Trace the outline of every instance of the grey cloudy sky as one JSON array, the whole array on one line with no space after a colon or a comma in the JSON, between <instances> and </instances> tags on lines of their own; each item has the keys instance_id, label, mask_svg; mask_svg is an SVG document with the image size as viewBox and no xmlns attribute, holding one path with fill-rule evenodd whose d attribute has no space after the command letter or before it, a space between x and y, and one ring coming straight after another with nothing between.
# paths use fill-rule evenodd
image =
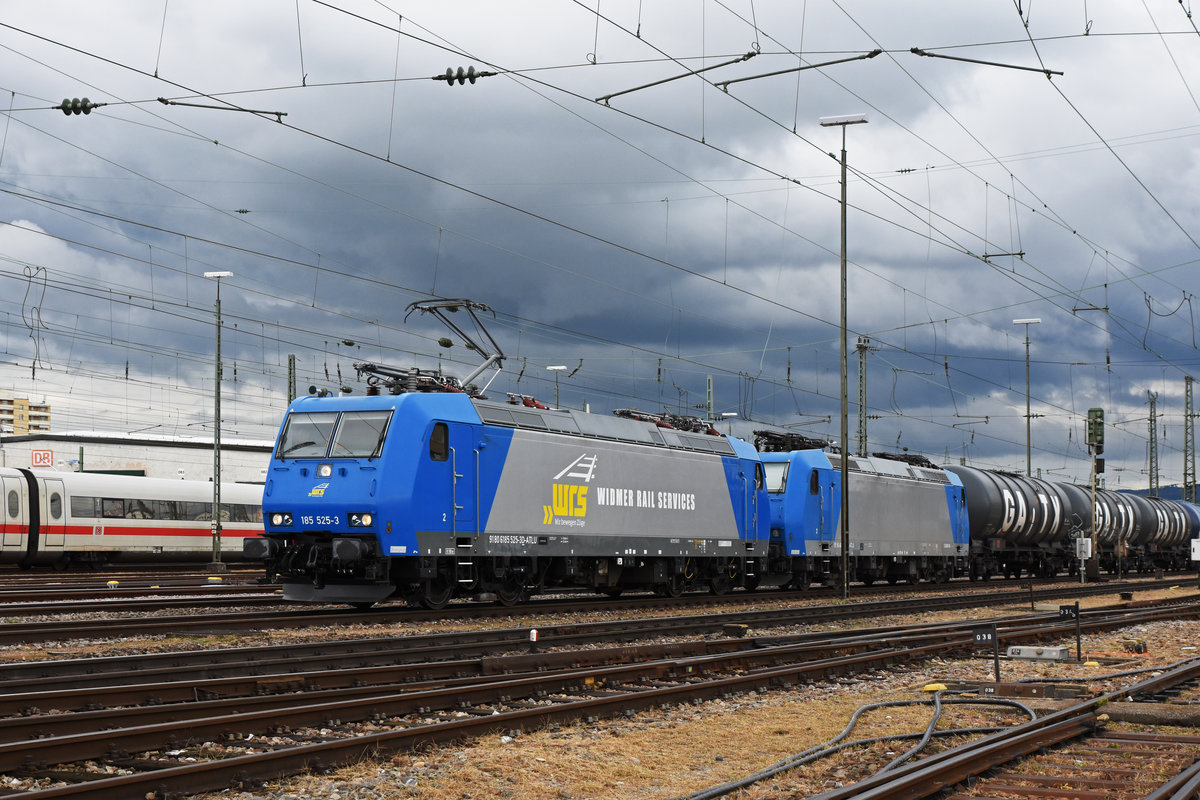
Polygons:
<instances>
[{"instance_id":1,"label":"grey cloudy sky","mask_svg":"<svg viewBox=\"0 0 1200 800\"><path fill-rule=\"evenodd\" d=\"M772 424L836 439L838 406L839 129L819 126L821 116L866 112L871 122L848 128L850 342L870 337L867 374L870 450L908 448L938 460L1023 470L1025 459L1024 329L1012 320L1030 317L1034 466L1057 480L1086 478L1082 420L1093 405L1108 413L1108 485L1127 489L1148 483L1148 391L1157 393L1161 482L1179 482L1183 469L1184 377L1194 371L1200 175L1200 38L1186 2L740 2L709 0L413 3L297 0L245 3L181 0L110 4L47 1L6 4L0 27L0 307L3 389L52 403L56 428L211 434L214 284L202 272L233 270L223 285L226 437L270 438L285 408L288 353L298 356L300 387L353 385L353 361L443 367L464 376L477 361L466 349L440 350L433 319L403 316L408 303L436 296L473 298L496 309L489 327L509 358L488 393L521 392L552 402L556 364L562 405L676 410L704 404L707 376L713 375L716 413L737 413L736 434ZM463 86L430 78L459 65L495 73ZM84 117L53 109L65 96L105 103ZM858 375L852 353L851 437Z\"/></svg>"}]
</instances>

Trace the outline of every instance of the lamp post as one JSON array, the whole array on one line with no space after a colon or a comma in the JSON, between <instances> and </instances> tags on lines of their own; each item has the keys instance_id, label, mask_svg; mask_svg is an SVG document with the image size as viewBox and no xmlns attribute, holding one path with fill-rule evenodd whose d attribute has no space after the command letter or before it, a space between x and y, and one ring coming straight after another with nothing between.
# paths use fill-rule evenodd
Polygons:
<instances>
[{"instance_id":1,"label":"lamp post","mask_svg":"<svg viewBox=\"0 0 1200 800\"><path fill-rule=\"evenodd\" d=\"M553 365L547 366L547 370L554 372L555 382L555 409L559 408L559 373L567 369L566 365Z\"/></svg>"},{"instance_id":2,"label":"lamp post","mask_svg":"<svg viewBox=\"0 0 1200 800\"><path fill-rule=\"evenodd\" d=\"M847 126L853 124L864 124L868 122L866 114L852 114L819 118L819 124L824 127L840 127L842 131L841 165L840 290L840 437L839 445L841 458L841 509L839 517L839 530L842 554L843 599L849 599L849 535L848 516L849 512L848 459L847 313L847 160L845 143Z\"/></svg>"},{"instance_id":3,"label":"lamp post","mask_svg":"<svg viewBox=\"0 0 1200 800\"><path fill-rule=\"evenodd\" d=\"M234 273L230 271L203 272L203 277L216 280L215 319L216 336L214 396L213 503L211 529L212 533L212 563L210 567L213 571L222 572L226 569L221 562L221 460L221 384L222 376L221 353L221 317L220 294L221 278L233 278Z\"/></svg>"},{"instance_id":4,"label":"lamp post","mask_svg":"<svg viewBox=\"0 0 1200 800\"><path fill-rule=\"evenodd\" d=\"M1025 366L1026 388L1026 434L1027 476L1032 478L1031 457L1031 420L1030 397L1030 348L1029 325L1034 324L1041 324L1041 318L1013 319L1013 325L1025 325Z\"/></svg>"}]
</instances>

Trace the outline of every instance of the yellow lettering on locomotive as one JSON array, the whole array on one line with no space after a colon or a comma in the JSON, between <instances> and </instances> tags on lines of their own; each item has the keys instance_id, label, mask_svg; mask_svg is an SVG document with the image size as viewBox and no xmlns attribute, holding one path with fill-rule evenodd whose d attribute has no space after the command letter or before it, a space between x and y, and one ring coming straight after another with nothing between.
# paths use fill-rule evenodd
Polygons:
<instances>
[{"instance_id":1,"label":"yellow lettering on locomotive","mask_svg":"<svg viewBox=\"0 0 1200 800\"><path fill-rule=\"evenodd\" d=\"M307 496L314 497L323 497L325 490L329 487L330 483L326 482L317 485L313 487Z\"/></svg>"},{"instance_id":2,"label":"yellow lettering on locomotive","mask_svg":"<svg viewBox=\"0 0 1200 800\"><path fill-rule=\"evenodd\" d=\"M587 497L588 487L571 484L565 484L553 483L552 488L552 504L544 507L544 523L549 524L553 517L585 517L587 508Z\"/></svg>"}]
</instances>

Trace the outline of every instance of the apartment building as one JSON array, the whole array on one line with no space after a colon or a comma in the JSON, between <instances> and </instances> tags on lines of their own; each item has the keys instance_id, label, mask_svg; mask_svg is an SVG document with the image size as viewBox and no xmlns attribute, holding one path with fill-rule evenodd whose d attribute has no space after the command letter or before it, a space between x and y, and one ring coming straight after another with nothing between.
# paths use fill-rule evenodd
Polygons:
<instances>
[{"instance_id":1,"label":"apartment building","mask_svg":"<svg viewBox=\"0 0 1200 800\"><path fill-rule=\"evenodd\" d=\"M0 396L0 433L18 435L50 431L50 405L45 403L34 403L26 398L17 398L9 396Z\"/></svg>"}]
</instances>

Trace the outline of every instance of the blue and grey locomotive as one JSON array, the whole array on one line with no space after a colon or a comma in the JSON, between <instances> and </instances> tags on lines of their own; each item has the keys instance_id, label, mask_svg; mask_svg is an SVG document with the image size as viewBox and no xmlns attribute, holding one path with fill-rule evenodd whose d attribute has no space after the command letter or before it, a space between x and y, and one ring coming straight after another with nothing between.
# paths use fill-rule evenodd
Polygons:
<instances>
[{"instance_id":1,"label":"blue and grey locomotive","mask_svg":"<svg viewBox=\"0 0 1200 800\"><path fill-rule=\"evenodd\" d=\"M285 598L304 601L337 601L366 606L394 595L428 607L440 607L456 596L485 596L513 604L527 593L554 586L581 586L613 594L632 586L671 596L698 584L720 591L753 584L767 559L769 511L762 464L753 446L706 429L685 430L664 421L615 417L478 399L426 373L414 382L426 390L373 396L305 397L293 402L281 427L264 489L265 538L247 546L247 556L262 558L283 583Z\"/></svg>"},{"instance_id":2,"label":"blue and grey locomotive","mask_svg":"<svg viewBox=\"0 0 1200 800\"><path fill-rule=\"evenodd\" d=\"M876 457L848 457L849 494L852 500L848 521L851 532L851 578L869 585L878 580L913 583L923 579L938 582L967 573L970 544L963 488L957 476L932 467L900 460ZM840 575L842 548L839 538L841 481L840 459L832 459L821 449L762 453L770 496L772 538L781 541L796 588Z\"/></svg>"}]
</instances>

